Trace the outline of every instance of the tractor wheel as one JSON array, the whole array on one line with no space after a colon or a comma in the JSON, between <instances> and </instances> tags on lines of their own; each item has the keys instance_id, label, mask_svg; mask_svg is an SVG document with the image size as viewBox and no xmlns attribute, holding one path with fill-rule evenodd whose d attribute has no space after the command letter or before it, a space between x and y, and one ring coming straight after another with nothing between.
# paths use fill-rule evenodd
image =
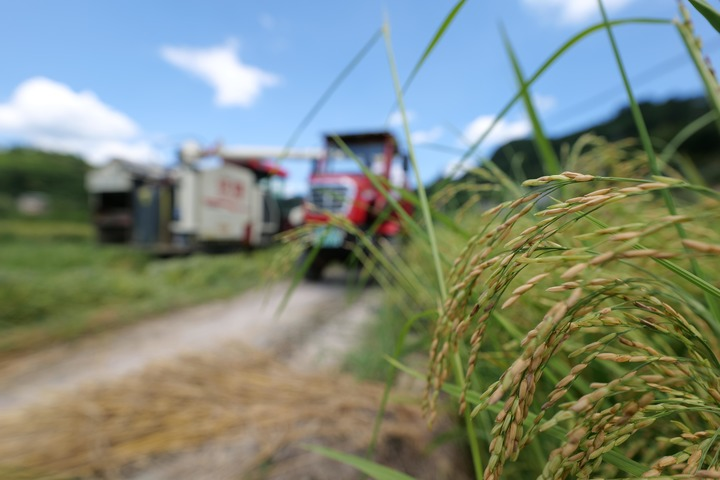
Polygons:
<instances>
[{"instance_id":1,"label":"tractor wheel","mask_svg":"<svg viewBox=\"0 0 720 480\"><path fill-rule=\"evenodd\" d=\"M322 274L325 267L325 263L318 255L306 268L305 265L308 257L313 253L309 250L303 253L298 260L296 266L297 271L301 273L306 280L314 282L320 281L322 278Z\"/></svg>"},{"instance_id":2,"label":"tractor wheel","mask_svg":"<svg viewBox=\"0 0 720 480\"><path fill-rule=\"evenodd\" d=\"M312 282L317 282L322 280L322 276L324 265L320 264L319 262L315 261L308 267L305 273L305 279Z\"/></svg>"}]
</instances>

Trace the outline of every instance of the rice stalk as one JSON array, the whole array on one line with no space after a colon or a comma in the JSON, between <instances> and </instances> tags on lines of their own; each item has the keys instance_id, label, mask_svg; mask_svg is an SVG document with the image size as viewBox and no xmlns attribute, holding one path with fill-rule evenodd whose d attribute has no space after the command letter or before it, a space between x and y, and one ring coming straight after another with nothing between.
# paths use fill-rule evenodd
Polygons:
<instances>
[{"instance_id":1,"label":"rice stalk","mask_svg":"<svg viewBox=\"0 0 720 480\"><path fill-rule=\"evenodd\" d=\"M720 445L692 443L679 450L675 441L641 451L635 449L647 430L672 433L666 418L678 418L693 431L715 430L720 424L719 382L720 372L720 342L710 326L707 310L697 306L703 292L698 283L658 273L656 261L700 259L717 265L720 248L717 241L688 239L682 242L667 240L677 225L702 225L719 217L720 205L715 199L704 204L700 211L692 203L676 215L667 215L657 203L657 192L677 192L690 188L679 179L628 181L567 171L528 181L526 185L542 189L487 211L484 217L493 224L472 237L456 260L447 278L450 288L430 350L430 365L425 405L430 413L436 407L438 394L449 377L450 357L468 341L470 349L465 368L467 376L458 396L461 411L472 406L473 415L501 404L492 429L484 478L500 478L504 468L547 431L560 425L568 434L548 455L541 478L587 477L603 472L615 472L622 465L615 453L627 451L642 458L646 471L695 473L718 467L714 456ZM500 308L542 317L537 323L523 321L529 328L518 346L517 355L495 382L472 394L468 389L479 364L490 360L485 344L493 313ZM538 203L563 187L584 188L586 193L539 209ZM564 359L566 374L549 389L546 384L551 360ZM589 215L625 222L600 228L582 219ZM717 231L698 228L702 232L717 240ZM577 390L577 382L584 377L588 387Z\"/></svg>"}]
</instances>

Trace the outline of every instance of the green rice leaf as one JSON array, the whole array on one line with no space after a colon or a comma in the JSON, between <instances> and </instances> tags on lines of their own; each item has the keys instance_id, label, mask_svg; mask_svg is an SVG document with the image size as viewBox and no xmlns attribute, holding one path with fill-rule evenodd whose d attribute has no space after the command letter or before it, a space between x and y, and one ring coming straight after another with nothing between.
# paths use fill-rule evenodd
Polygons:
<instances>
[{"instance_id":1,"label":"green rice leaf","mask_svg":"<svg viewBox=\"0 0 720 480\"><path fill-rule=\"evenodd\" d=\"M436 234L429 203L422 178L421 177L412 141L404 103L402 89L400 85L391 39L390 24L386 21L382 30L385 42L387 57L396 97L397 104L402 115L404 132L407 144L409 161L415 176L418 198L420 202L422 216L425 222L425 226L430 245L437 278L438 285L442 301L446 299L447 292L444 280L439 248L437 243Z\"/></svg>"},{"instance_id":2,"label":"green rice leaf","mask_svg":"<svg viewBox=\"0 0 720 480\"><path fill-rule=\"evenodd\" d=\"M696 10L701 13L716 31L720 32L720 13L716 10L705 0L689 0Z\"/></svg>"},{"instance_id":3,"label":"green rice leaf","mask_svg":"<svg viewBox=\"0 0 720 480\"><path fill-rule=\"evenodd\" d=\"M660 155L661 166L660 167L662 171L668 163L669 164L682 144L705 127L718 119L718 113L714 110L711 111L698 118L681 129L676 136L671 139L662 151ZM706 182L690 158L686 159L682 157L677 161L685 177L689 179L691 183L703 186L707 186Z\"/></svg>"},{"instance_id":4,"label":"green rice leaf","mask_svg":"<svg viewBox=\"0 0 720 480\"><path fill-rule=\"evenodd\" d=\"M538 80L540 76L554 64L556 60L566 53L569 49L578 43L584 38L598 31L606 29L604 22L589 27L583 30L568 40L549 57L534 74L529 77L524 86L505 106L494 119L491 124L482 136L475 141L467 150L460 159L459 162L463 162L472 156L479 147L486 139L497 125L511 109L514 104L519 100L527 89ZM614 20L609 22L610 26L630 25L634 24L661 25L672 25L671 21L665 19L649 18L631 18L629 19Z\"/></svg>"},{"instance_id":5,"label":"green rice leaf","mask_svg":"<svg viewBox=\"0 0 720 480\"><path fill-rule=\"evenodd\" d=\"M680 12L684 21L680 22L676 22L676 27L695 67L699 74L706 92L707 98L713 110L716 114L716 124L720 130L720 96L717 91L717 81L714 73L706 62L699 41L695 36L687 9L680 3Z\"/></svg>"},{"instance_id":6,"label":"green rice leaf","mask_svg":"<svg viewBox=\"0 0 720 480\"><path fill-rule=\"evenodd\" d=\"M460 0L455 5L443 21L413 69L402 88L403 92L407 91L407 90L424 63L455 18L466 2L466 0Z\"/></svg>"},{"instance_id":7,"label":"green rice leaf","mask_svg":"<svg viewBox=\"0 0 720 480\"><path fill-rule=\"evenodd\" d=\"M598 4L620 74L627 93L630 104L630 109L643 147L648 157L649 168L653 175L661 175L656 155L653 148L651 138L641 111L633 93L612 29L609 19L602 0L598 0ZM716 322L720 322L720 304L717 300L717 296L714 296L705 288L706 294L706 300ZM692 273L700 281L708 286L713 286L704 279L705 274L696 260L691 258ZM674 200L667 190L662 190L661 195L671 215L675 215L677 210ZM677 223L675 227L681 240L688 238L683 226Z\"/></svg>"},{"instance_id":8,"label":"green rice leaf","mask_svg":"<svg viewBox=\"0 0 720 480\"><path fill-rule=\"evenodd\" d=\"M533 131L533 140L540 159L542 160L543 170L546 175L558 174L562 171L559 160L552 146L545 133L536 110L533 103L527 83L526 83L518 60L505 30L501 28L501 32L506 51L511 61L516 80L521 90L522 97L525 108L532 125Z\"/></svg>"},{"instance_id":9,"label":"green rice leaf","mask_svg":"<svg viewBox=\"0 0 720 480\"><path fill-rule=\"evenodd\" d=\"M374 453L375 447L379 438L380 429L384 416L390 393L396 377L395 369L391 369L388 374L379 409L374 423L372 436L368 450L368 457ZM431 310L414 315L407 320L396 342L392 358L395 362L400 356L406 343L406 338L414 324L423 317L433 318L436 312Z\"/></svg>"},{"instance_id":10,"label":"green rice leaf","mask_svg":"<svg viewBox=\"0 0 720 480\"><path fill-rule=\"evenodd\" d=\"M363 59L382 36L382 29L378 29L363 46L326 89L320 97L300 122L291 135L285 145L286 150L291 148L313 119L343 82Z\"/></svg>"},{"instance_id":11,"label":"green rice leaf","mask_svg":"<svg viewBox=\"0 0 720 480\"><path fill-rule=\"evenodd\" d=\"M379 480L413 480L413 477L357 456L339 452L335 450L323 447L311 445L305 445L304 448L312 452L317 453L331 459L353 467L374 479Z\"/></svg>"}]
</instances>

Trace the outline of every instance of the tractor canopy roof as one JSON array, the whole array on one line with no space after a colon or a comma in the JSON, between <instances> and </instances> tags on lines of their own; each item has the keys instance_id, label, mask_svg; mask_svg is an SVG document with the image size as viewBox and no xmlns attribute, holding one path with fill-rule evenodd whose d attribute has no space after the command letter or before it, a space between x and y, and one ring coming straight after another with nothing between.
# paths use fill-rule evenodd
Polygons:
<instances>
[{"instance_id":1,"label":"tractor canopy roof","mask_svg":"<svg viewBox=\"0 0 720 480\"><path fill-rule=\"evenodd\" d=\"M375 132L351 133L330 134L326 134L325 138L328 145L339 146L335 139L336 135L345 143L349 145L368 144L376 144L380 143L384 144L389 139L391 139L396 151L398 149L396 137L390 131L377 131Z\"/></svg>"},{"instance_id":2,"label":"tractor canopy roof","mask_svg":"<svg viewBox=\"0 0 720 480\"><path fill-rule=\"evenodd\" d=\"M281 167L270 162L270 161L263 159L241 159L243 160L223 158L224 163L249 169L255 173L258 179L273 176L278 176L283 178L287 177L287 172Z\"/></svg>"}]
</instances>

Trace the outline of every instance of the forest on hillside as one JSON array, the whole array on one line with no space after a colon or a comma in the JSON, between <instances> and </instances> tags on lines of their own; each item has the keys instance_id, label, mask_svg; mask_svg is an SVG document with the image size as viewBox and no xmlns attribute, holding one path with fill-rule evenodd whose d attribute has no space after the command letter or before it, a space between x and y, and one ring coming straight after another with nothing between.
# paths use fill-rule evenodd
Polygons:
<instances>
[{"instance_id":1,"label":"forest on hillside","mask_svg":"<svg viewBox=\"0 0 720 480\"><path fill-rule=\"evenodd\" d=\"M0 151L0 217L16 216L16 200L20 195L30 192L38 192L48 197L49 209L47 216L52 218L69 219L80 219L87 218L87 196L84 185L84 177L90 167L84 160L76 156L45 151L22 147Z\"/></svg>"},{"instance_id":2,"label":"forest on hillside","mask_svg":"<svg viewBox=\"0 0 720 480\"><path fill-rule=\"evenodd\" d=\"M710 109L705 99L701 97L686 99L674 99L659 103L643 102L640 107L657 152L661 152L684 128L708 113ZM686 159L690 159L702 176L702 180L709 185L716 185L720 183L720 131L717 122L711 121L690 136L679 146L677 153ZM544 175L532 139L510 141L496 150L491 159L498 167L512 177L519 181ZM551 139L551 143L556 152L562 153L562 149L572 147L581 136L590 133L612 142L639 137L629 107L625 107L609 120L562 137ZM677 166L677 156L675 162L671 162L671 166ZM520 164L520 168L513 166L513 162Z\"/></svg>"}]
</instances>

